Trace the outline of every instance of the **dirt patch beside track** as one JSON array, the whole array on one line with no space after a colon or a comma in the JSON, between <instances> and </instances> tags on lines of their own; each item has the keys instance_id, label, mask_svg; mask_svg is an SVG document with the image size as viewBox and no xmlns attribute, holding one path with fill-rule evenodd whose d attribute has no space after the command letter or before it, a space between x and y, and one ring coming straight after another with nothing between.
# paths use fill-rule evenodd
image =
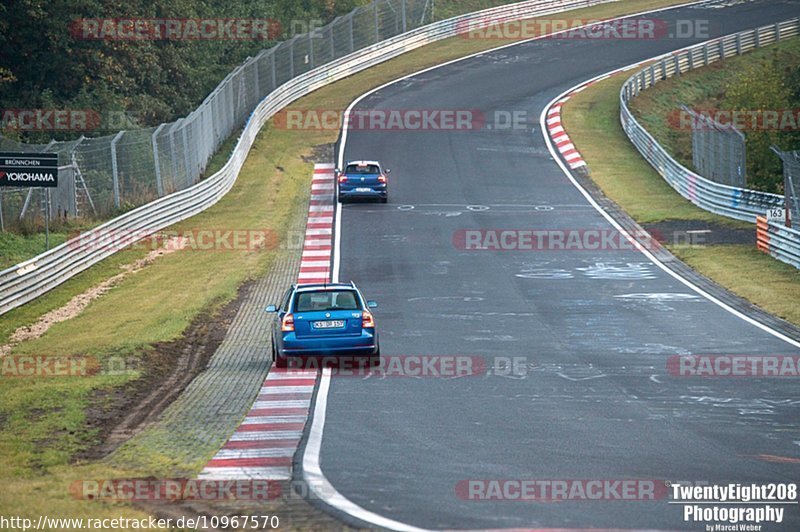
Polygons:
<instances>
[{"instance_id":1,"label":"dirt patch beside track","mask_svg":"<svg viewBox=\"0 0 800 532\"><path fill-rule=\"evenodd\" d=\"M148 368L144 375L128 385L112 391L97 391L90 404L103 406L90 407L87 411L87 427L100 430L97 440L98 444L78 454L77 459L98 459L107 455L132 436L149 425L185 388L206 366L209 360L221 343L232 321L253 284L251 280L241 286L235 299L213 314L205 312L196 317L182 337L176 341L158 343L139 355L140 366Z\"/></svg>"}]
</instances>

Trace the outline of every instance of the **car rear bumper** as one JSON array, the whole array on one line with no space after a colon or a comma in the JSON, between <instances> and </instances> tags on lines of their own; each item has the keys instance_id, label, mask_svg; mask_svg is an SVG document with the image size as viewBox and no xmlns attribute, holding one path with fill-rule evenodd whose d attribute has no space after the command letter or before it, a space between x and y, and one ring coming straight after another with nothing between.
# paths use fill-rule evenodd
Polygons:
<instances>
[{"instance_id":1,"label":"car rear bumper","mask_svg":"<svg viewBox=\"0 0 800 532\"><path fill-rule=\"evenodd\" d=\"M365 190L361 191L357 191L354 189L348 189L350 190L339 188L339 198L383 198L387 197L388 193L387 189L385 187L381 189L371 189L368 191Z\"/></svg>"},{"instance_id":2,"label":"car rear bumper","mask_svg":"<svg viewBox=\"0 0 800 532\"><path fill-rule=\"evenodd\" d=\"M292 356L310 356L340 354L360 354L367 355L376 354L378 347L377 334L364 332L359 336L328 337L323 339L307 338L285 337L278 348L279 355L283 357Z\"/></svg>"}]
</instances>

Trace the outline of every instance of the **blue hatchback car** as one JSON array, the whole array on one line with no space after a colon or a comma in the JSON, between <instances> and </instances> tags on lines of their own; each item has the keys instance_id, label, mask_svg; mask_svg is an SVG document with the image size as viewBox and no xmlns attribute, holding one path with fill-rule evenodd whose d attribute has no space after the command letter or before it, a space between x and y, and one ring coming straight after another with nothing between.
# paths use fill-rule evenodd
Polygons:
<instances>
[{"instance_id":1,"label":"blue hatchback car","mask_svg":"<svg viewBox=\"0 0 800 532\"><path fill-rule=\"evenodd\" d=\"M276 314L272 326L272 360L277 367L286 367L288 358L306 356L351 355L380 356L379 340L374 318L369 309L377 306L377 302L365 300L353 282L326 284L297 284L290 287L285 294L280 305L271 305L266 308L267 312Z\"/></svg>"},{"instance_id":2,"label":"blue hatchback car","mask_svg":"<svg viewBox=\"0 0 800 532\"><path fill-rule=\"evenodd\" d=\"M388 177L389 169L383 170L378 161L361 161L350 161L345 167L344 171L336 170L338 197L340 202L355 198L376 199L383 203L388 203Z\"/></svg>"}]
</instances>

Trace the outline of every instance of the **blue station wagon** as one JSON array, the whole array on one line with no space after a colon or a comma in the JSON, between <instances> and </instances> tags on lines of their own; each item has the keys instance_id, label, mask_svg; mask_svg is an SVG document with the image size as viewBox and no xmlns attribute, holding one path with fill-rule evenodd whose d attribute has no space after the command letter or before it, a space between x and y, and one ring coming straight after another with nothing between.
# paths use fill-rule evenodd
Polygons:
<instances>
[{"instance_id":1,"label":"blue station wagon","mask_svg":"<svg viewBox=\"0 0 800 532\"><path fill-rule=\"evenodd\" d=\"M275 315L272 326L272 360L277 367L285 367L290 357L342 355L364 355L372 357L380 357L379 340L374 317L369 309L376 307L377 302L365 300L353 282L325 284L297 284L290 287L285 294L280 305L270 305L265 310Z\"/></svg>"}]
</instances>

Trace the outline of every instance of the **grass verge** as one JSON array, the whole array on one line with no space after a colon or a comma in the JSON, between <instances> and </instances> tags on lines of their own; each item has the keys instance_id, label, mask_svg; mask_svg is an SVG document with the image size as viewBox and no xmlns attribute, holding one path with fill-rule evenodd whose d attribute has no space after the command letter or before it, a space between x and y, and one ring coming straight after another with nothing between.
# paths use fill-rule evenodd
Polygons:
<instances>
[{"instance_id":1,"label":"grass verge","mask_svg":"<svg viewBox=\"0 0 800 532\"><path fill-rule=\"evenodd\" d=\"M52 328L40 338L21 343L13 350L13 355L70 356L92 355L102 359L140 353L155 343L177 339L196 315L217 309L234 297L237 289L246 279L260 276L269 268L274 252L267 249L259 251L179 251L163 257L119 283L115 288L89 305L83 313ZM76 516L117 515L141 515L128 507L71 499L67 488L73 480L85 478L121 478L145 474L170 476L170 464L143 470L124 471L95 463L75 464L72 457L90 444L97 433L84 427L85 413L93 393L99 390L113 390L131 382L136 376L96 376L76 378L0 378L0 466L7 489L0 496L0 512L34 517L47 512ZM274 129L269 123L261 132L232 191L214 207L170 229L180 232L196 229L266 229L282 236L287 221L308 192L312 171L310 160L314 146L335 141L338 131L294 131ZM314 92L294 104L299 108L344 109L356 96L373 87L413 71L474 52L499 46L503 41L454 38L425 47ZM16 327L31 324L40 314L64 304L68 299L119 271L119 267L143 256L145 250L129 250L117 254L33 302L4 315L0 327L0 340L5 341ZM623 3L612 3L570 12L569 17L603 18L681 3L668 0L633 0Z\"/></svg>"},{"instance_id":2,"label":"grass verge","mask_svg":"<svg viewBox=\"0 0 800 532\"><path fill-rule=\"evenodd\" d=\"M623 73L591 86L570 99L562 109L562 118L565 128L589 166L592 178L606 195L614 201L640 224L674 220L695 220L755 229L754 225L730 220L698 208L680 196L641 156L625 135L619 120L619 89L630 74ZM754 246L730 245L709 245L705 246L674 246L669 249L691 267L729 290L771 313L800 326L800 308L796 303L800 298L800 271L756 250Z\"/></svg>"}]
</instances>

